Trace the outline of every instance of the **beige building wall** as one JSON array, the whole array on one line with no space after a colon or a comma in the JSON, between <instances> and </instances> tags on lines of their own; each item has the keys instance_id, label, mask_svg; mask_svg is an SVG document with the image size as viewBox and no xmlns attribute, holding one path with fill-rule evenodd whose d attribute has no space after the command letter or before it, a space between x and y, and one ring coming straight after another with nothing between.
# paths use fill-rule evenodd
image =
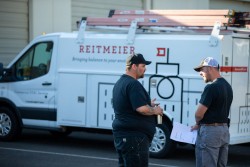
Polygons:
<instances>
[{"instance_id":1,"label":"beige building wall","mask_svg":"<svg viewBox=\"0 0 250 167\"><path fill-rule=\"evenodd\" d=\"M209 9L209 0L152 0L151 5L152 3L152 9Z\"/></svg>"},{"instance_id":2,"label":"beige building wall","mask_svg":"<svg viewBox=\"0 0 250 167\"><path fill-rule=\"evenodd\" d=\"M30 0L29 3L29 22L30 20L29 26L29 30L30 30L29 34L30 40L44 33L59 32L71 32L71 0Z\"/></svg>"},{"instance_id":3,"label":"beige building wall","mask_svg":"<svg viewBox=\"0 0 250 167\"><path fill-rule=\"evenodd\" d=\"M29 40L28 26L29 22L28 17L29 13L28 12L29 7L28 6L28 0L0 0L0 62L1 62L6 66L16 55L22 48L26 46Z\"/></svg>"},{"instance_id":4,"label":"beige building wall","mask_svg":"<svg viewBox=\"0 0 250 167\"><path fill-rule=\"evenodd\" d=\"M75 31L77 30L76 22L81 20L82 17L108 17L109 13L109 12L111 9L122 10L134 10L143 9L143 0L96 0L71 0L72 6L72 15L71 13L72 19L72 30Z\"/></svg>"},{"instance_id":5,"label":"beige building wall","mask_svg":"<svg viewBox=\"0 0 250 167\"><path fill-rule=\"evenodd\" d=\"M237 11L250 11L250 0L173 0L145 0L144 3L145 10L146 9L233 9Z\"/></svg>"}]
</instances>

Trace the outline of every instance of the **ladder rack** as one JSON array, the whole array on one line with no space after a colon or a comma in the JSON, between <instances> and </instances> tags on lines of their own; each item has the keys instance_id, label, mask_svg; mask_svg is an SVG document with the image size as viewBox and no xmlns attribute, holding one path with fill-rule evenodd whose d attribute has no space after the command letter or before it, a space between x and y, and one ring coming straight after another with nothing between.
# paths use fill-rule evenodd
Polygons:
<instances>
[{"instance_id":1,"label":"ladder rack","mask_svg":"<svg viewBox=\"0 0 250 167\"><path fill-rule=\"evenodd\" d=\"M87 18L87 21L86 19L88 25L97 25L102 26L106 25L113 26L129 26L133 20L134 20L138 22L138 26L213 26L215 22L220 22L222 26L226 25L231 24L235 21L234 20L230 18L217 17L209 16L191 16L193 17L187 16L176 16L172 17L154 16L153 17L147 16L142 17L138 16L132 16L128 17L128 16L119 17L115 16L117 17L107 18Z\"/></svg>"},{"instance_id":2,"label":"ladder rack","mask_svg":"<svg viewBox=\"0 0 250 167\"><path fill-rule=\"evenodd\" d=\"M230 10L226 9L227 10L110 10L109 17L111 17L114 15L158 15L175 16L233 16L234 14L234 10Z\"/></svg>"},{"instance_id":3,"label":"ladder rack","mask_svg":"<svg viewBox=\"0 0 250 167\"><path fill-rule=\"evenodd\" d=\"M220 27L235 27L248 28L250 21L250 12L236 12L233 10L226 9L224 10L110 10L108 17L103 18L87 17L82 19L86 21L87 25L96 26L122 26L129 27L132 21L137 21L137 26L142 27L142 26L147 27L153 26L164 27L202 27L200 28L208 27L212 29L215 23L220 23Z\"/></svg>"}]
</instances>

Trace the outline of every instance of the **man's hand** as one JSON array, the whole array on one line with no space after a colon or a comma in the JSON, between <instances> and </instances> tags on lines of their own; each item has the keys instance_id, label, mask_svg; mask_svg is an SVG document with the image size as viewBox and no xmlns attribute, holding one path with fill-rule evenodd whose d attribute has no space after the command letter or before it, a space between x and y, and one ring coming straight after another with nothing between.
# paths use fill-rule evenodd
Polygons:
<instances>
[{"instance_id":1,"label":"man's hand","mask_svg":"<svg viewBox=\"0 0 250 167\"><path fill-rule=\"evenodd\" d=\"M199 128L199 125L195 124L196 125L191 126L191 131L196 130Z\"/></svg>"},{"instance_id":2,"label":"man's hand","mask_svg":"<svg viewBox=\"0 0 250 167\"><path fill-rule=\"evenodd\" d=\"M155 115L159 115L163 116L163 110L160 106L156 106L155 108L154 106L155 114Z\"/></svg>"},{"instance_id":3,"label":"man's hand","mask_svg":"<svg viewBox=\"0 0 250 167\"><path fill-rule=\"evenodd\" d=\"M160 103L156 103L155 100L156 102L156 98L155 98L151 100L151 106L154 107L158 106Z\"/></svg>"},{"instance_id":4,"label":"man's hand","mask_svg":"<svg viewBox=\"0 0 250 167\"><path fill-rule=\"evenodd\" d=\"M156 98L155 98L151 100L151 106L154 107L155 107L155 104Z\"/></svg>"}]
</instances>

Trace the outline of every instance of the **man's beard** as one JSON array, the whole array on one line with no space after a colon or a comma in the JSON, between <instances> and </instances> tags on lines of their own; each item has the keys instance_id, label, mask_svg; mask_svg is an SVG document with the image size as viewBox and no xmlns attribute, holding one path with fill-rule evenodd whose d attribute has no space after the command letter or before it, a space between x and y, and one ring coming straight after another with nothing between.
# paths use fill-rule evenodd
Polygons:
<instances>
[{"instance_id":1,"label":"man's beard","mask_svg":"<svg viewBox=\"0 0 250 167\"><path fill-rule=\"evenodd\" d=\"M141 74L139 78L144 78L144 74Z\"/></svg>"}]
</instances>

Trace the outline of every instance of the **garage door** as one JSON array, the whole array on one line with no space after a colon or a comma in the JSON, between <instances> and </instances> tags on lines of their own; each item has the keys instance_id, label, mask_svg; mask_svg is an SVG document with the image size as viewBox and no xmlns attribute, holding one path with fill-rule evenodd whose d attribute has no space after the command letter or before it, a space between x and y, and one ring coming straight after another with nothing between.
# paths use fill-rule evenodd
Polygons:
<instances>
[{"instance_id":1,"label":"garage door","mask_svg":"<svg viewBox=\"0 0 250 167\"><path fill-rule=\"evenodd\" d=\"M110 9L118 9L122 10L135 9L143 9L143 5L141 0L129 0L131 1L125 0L111 0L107 1L103 0L72 0L72 30L77 30L76 22L81 20L82 17L86 17L90 16L95 17L107 17L109 13Z\"/></svg>"},{"instance_id":2,"label":"garage door","mask_svg":"<svg viewBox=\"0 0 250 167\"><path fill-rule=\"evenodd\" d=\"M2 62L5 66L23 49L28 42L28 0L0 0L0 62Z\"/></svg>"}]
</instances>

